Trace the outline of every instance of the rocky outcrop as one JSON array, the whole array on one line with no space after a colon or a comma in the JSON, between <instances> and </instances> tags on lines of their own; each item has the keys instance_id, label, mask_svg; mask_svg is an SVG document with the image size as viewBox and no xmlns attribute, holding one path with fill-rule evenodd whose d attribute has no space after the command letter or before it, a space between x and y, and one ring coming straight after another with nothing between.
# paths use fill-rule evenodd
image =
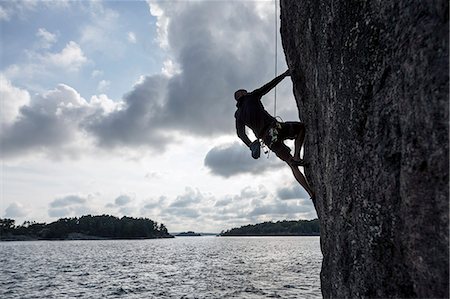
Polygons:
<instances>
[{"instance_id":1,"label":"rocky outcrop","mask_svg":"<svg viewBox=\"0 0 450 299\"><path fill-rule=\"evenodd\" d=\"M432 298L449 296L449 251L448 231L449 199L448 104L448 0L424 1L353 1L281 0L281 30L283 46L288 65L293 71L292 80L300 118L306 126L305 158L312 164L306 170L306 175L316 192L315 206L320 220L323 261L321 276L322 294L327 298L390 297L413 297Z\"/></svg>"}]
</instances>

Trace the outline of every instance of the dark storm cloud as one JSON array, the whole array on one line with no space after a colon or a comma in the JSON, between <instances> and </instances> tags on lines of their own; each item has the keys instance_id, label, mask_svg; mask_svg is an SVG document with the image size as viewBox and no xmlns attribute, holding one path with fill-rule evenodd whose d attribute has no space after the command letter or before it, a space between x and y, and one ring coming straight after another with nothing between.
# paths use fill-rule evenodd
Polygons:
<instances>
[{"instance_id":1,"label":"dark storm cloud","mask_svg":"<svg viewBox=\"0 0 450 299\"><path fill-rule=\"evenodd\" d=\"M280 199L284 200L295 199L299 199L304 198L302 199L307 199L310 197L309 196L305 190L298 185L300 184L295 183L290 186L277 189L277 195Z\"/></svg>"},{"instance_id":2,"label":"dark storm cloud","mask_svg":"<svg viewBox=\"0 0 450 299\"><path fill-rule=\"evenodd\" d=\"M204 161L205 166L209 168L213 174L225 177L246 173L251 173L255 175L261 174L271 169L278 168L284 164L272 156L271 159L266 159L264 155L259 159L257 160L251 158L251 154L248 148L236 142L234 143L220 146L212 148L207 154Z\"/></svg>"}]
</instances>

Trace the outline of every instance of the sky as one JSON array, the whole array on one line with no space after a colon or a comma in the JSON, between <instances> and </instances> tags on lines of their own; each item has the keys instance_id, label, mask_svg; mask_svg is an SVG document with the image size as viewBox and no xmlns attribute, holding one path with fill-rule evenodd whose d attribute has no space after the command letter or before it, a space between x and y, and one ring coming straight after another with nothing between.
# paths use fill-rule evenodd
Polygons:
<instances>
[{"instance_id":1,"label":"sky","mask_svg":"<svg viewBox=\"0 0 450 299\"><path fill-rule=\"evenodd\" d=\"M257 160L252 159L249 150L236 135L234 117L235 108L234 91L243 87L251 92L287 69L279 35L276 31L275 0L259 1L49 1L0 1L1 56L0 73L1 122L0 141L0 217L15 219L18 224L24 221L50 222L63 217L74 217L89 214L108 214L118 216L146 217L166 225L170 232L193 230L199 232L218 232L239 226L267 221L309 219L317 218L312 202L295 180L289 168L270 153ZM295 121L299 118L290 78L286 78L277 88L276 115L285 121ZM273 90L262 99L267 110L273 114L275 94Z\"/></svg>"}]
</instances>

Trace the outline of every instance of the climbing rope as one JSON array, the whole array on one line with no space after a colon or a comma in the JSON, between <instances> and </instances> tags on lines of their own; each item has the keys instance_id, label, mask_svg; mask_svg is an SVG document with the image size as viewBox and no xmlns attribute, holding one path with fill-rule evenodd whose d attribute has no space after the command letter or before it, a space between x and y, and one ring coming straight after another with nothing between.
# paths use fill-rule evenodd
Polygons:
<instances>
[{"instance_id":1,"label":"climbing rope","mask_svg":"<svg viewBox=\"0 0 450 299\"><path fill-rule=\"evenodd\" d=\"M277 23L278 19L278 9L277 0L274 0L275 8L274 20L275 22L275 65L274 69L275 77L277 76L277 56L278 58L277 49L278 29ZM277 94L277 88L275 85L274 92L274 114L273 114L275 118L279 118L276 115ZM270 154L270 150L262 141L261 144L263 151L267 156L267 160L269 158Z\"/></svg>"},{"instance_id":2,"label":"climbing rope","mask_svg":"<svg viewBox=\"0 0 450 299\"><path fill-rule=\"evenodd\" d=\"M277 56L278 58L277 51L277 44L278 28L277 23L278 15L277 10L278 6L277 4L277 0L274 0L275 6L275 66L274 70L275 74L275 78L277 75ZM276 112L277 94L277 88L275 85L274 92L274 115L276 118Z\"/></svg>"}]
</instances>

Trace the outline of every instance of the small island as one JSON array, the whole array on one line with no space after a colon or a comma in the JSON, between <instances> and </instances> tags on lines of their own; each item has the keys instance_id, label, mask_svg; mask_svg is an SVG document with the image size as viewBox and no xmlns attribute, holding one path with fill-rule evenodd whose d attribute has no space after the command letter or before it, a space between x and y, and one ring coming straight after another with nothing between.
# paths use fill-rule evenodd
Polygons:
<instances>
[{"instance_id":1,"label":"small island","mask_svg":"<svg viewBox=\"0 0 450 299\"><path fill-rule=\"evenodd\" d=\"M95 216L87 215L82 217L62 218L49 224L26 221L21 225L16 226L13 219L0 219L0 240L5 241L38 240L93 240L116 239L144 239L167 238L174 238L168 232L164 224L159 224L147 218L142 218L124 217L120 218L109 215L99 215Z\"/></svg>"},{"instance_id":2,"label":"small island","mask_svg":"<svg viewBox=\"0 0 450 299\"><path fill-rule=\"evenodd\" d=\"M189 231L187 232L182 232L175 235L175 236L179 237L177 236L189 236L187 237L196 236L202 236L202 234L193 232L194 231Z\"/></svg>"},{"instance_id":3,"label":"small island","mask_svg":"<svg viewBox=\"0 0 450 299\"><path fill-rule=\"evenodd\" d=\"M320 230L318 218L313 220L309 220L287 221L288 220L273 222L266 222L253 225L248 225L237 228L234 228L220 233L220 236L320 236Z\"/></svg>"}]
</instances>

